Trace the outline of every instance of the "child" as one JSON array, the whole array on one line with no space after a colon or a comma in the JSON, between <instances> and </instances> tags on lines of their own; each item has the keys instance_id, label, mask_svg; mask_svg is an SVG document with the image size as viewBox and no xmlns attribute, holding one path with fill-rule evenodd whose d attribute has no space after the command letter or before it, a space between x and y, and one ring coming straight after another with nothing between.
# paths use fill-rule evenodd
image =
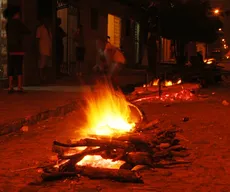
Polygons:
<instances>
[{"instance_id":1,"label":"child","mask_svg":"<svg viewBox=\"0 0 230 192\"><path fill-rule=\"evenodd\" d=\"M24 93L23 86L23 77L22 79L23 71L23 61L25 53L25 51L23 47L23 42L24 36L30 34L30 32L28 28L21 22L20 17L20 8L16 6L10 6L6 9L5 9L3 14L4 16L7 20L6 28L8 45L8 72L9 84L8 93L12 93L14 92L13 85L13 76L16 74L18 78L18 90L16 90L20 93Z\"/></svg>"}]
</instances>

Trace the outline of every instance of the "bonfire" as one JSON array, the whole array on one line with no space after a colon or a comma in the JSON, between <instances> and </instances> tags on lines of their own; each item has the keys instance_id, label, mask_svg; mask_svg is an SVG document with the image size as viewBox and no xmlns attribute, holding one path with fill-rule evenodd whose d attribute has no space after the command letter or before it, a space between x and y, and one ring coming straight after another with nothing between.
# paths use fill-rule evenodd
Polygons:
<instances>
[{"instance_id":1,"label":"bonfire","mask_svg":"<svg viewBox=\"0 0 230 192\"><path fill-rule=\"evenodd\" d=\"M183 80L179 79L178 80L174 82L171 80L166 80L161 82L161 86L169 87L175 85L179 85L183 82L181 81ZM146 87L159 86L160 80L161 79L155 79L153 80L147 84L144 84L143 87Z\"/></svg>"},{"instance_id":2,"label":"bonfire","mask_svg":"<svg viewBox=\"0 0 230 192\"><path fill-rule=\"evenodd\" d=\"M154 168L158 167L167 168L174 166L181 163L189 163L184 161L178 161L176 157L184 157L188 156L186 148L181 145L176 133L179 131L172 127L166 130L159 129L157 120L151 121L147 121L139 108L127 101L125 97L120 91L116 91L108 84L98 85L96 92L92 92L86 95L86 105L84 109L86 120L85 124L82 128L82 139L76 139L66 143L62 143L57 141L53 141L53 151L58 154L58 161L55 165L43 168L42 178L45 180L51 180L66 177L76 177L85 176L94 179L109 179L124 182L128 182L143 183L143 180L137 168L136 167L140 165L150 168Z\"/></svg>"},{"instance_id":3,"label":"bonfire","mask_svg":"<svg viewBox=\"0 0 230 192\"><path fill-rule=\"evenodd\" d=\"M145 84L141 87L136 87L134 92L131 93L127 98L134 103L144 102L161 101L165 102L184 101L191 101L195 99L196 97L196 93L198 93L200 86L199 84L189 83L185 83L181 81L183 80L179 78L179 79L172 81L173 80L168 80L160 81L159 79L155 79L146 84Z\"/></svg>"}]
</instances>

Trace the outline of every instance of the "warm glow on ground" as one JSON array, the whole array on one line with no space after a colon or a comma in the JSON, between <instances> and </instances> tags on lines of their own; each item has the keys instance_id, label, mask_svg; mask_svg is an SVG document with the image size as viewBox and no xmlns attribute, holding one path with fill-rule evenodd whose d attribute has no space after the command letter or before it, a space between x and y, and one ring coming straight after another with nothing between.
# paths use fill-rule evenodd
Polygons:
<instances>
[{"instance_id":1,"label":"warm glow on ground","mask_svg":"<svg viewBox=\"0 0 230 192\"><path fill-rule=\"evenodd\" d=\"M131 130L135 125L135 123L130 121L130 117L131 111L128 103L124 95L120 92L113 89L112 86L103 84L104 85L98 85L96 91L89 93L86 97L86 104L85 113L87 118L87 122L85 126L84 133L89 134L104 135L111 136L109 135L120 134L125 133Z\"/></svg>"}]
</instances>

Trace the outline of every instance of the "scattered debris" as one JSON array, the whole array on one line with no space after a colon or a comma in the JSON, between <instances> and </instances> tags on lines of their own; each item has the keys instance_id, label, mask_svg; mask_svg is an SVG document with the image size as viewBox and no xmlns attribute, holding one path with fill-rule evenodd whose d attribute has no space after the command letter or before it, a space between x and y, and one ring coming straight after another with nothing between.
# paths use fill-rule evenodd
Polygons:
<instances>
[{"instance_id":1,"label":"scattered debris","mask_svg":"<svg viewBox=\"0 0 230 192\"><path fill-rule=\"evenodd\" d=\"M223 100L222 103L224 106L228 106L229 104L230 103L225 100Z\"/></svg>"},{"instance_id":2,"label":"scattered debris","mask_svg":"<svg viewBox=\"0 0 230 192\"><path fill-rule=\"evenodd\" d=\"M184 117L183 120L183 122L185 122L189 121L189 117Z\"/></svg>"},{"instance_id":3,"label":"scattered debris","mask_svg":"<svg viewBox=\"0 0 230 192\"><path fill-rule=\"evenodd\" d=\"M29 131L29 127L27 126L23 126L20 130L23 132L28 132Z\"/></svg>"}]
</instances>

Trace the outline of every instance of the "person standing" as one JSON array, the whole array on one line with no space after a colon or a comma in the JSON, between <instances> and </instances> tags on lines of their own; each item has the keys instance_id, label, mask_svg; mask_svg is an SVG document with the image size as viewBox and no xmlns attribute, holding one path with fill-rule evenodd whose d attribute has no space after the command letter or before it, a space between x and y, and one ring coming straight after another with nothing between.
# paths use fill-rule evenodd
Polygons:
<instances>
[{"instance_id":1,"label":"person standing","mask_svg":"<svg viewBox=\"0 0 230 192\"><path fill-rule=\"evenodd\" d=\"M46 69L50 60L51 60L52 48L52 38L51 27L51 23L49 19L43 19L43 21L42 25L38 27L36 35L37 40L39 57L40 60L39 64L40 78L41 83L45 82L46 80Z\"/></svg>"},{"instance_id":2,"label":"person standing","mask_svg":"<svg viewBox=\"0 0 230 192\"><path fill-rule=\"evenodd\" d=\"M84 61L85 52L84 39L83 27L84 26L80 25L79 26L77 29L77 30L74 35L74 38L76 46L76 66L77 74L75 75L80 76L82 75L82 65Z\"/></svg>"},{"instance_id":3,"label":"person standing","mask_svg":"<svg viewBox=\"0 0 230 192\"><path fill-rule=\"evenodd\" d=\"M56 74L58 78L61 76L61 65L63 64L64 60L64 48L63 37L64 39L67 35L63 29L62 30L61 23L61 18L57 18L57 23L56 44L56 54L57 58L56 65Z\"/></svg>"},{"instance_id":4,"label":"person standing","mask_svg":"<svg viewBox=\"0 0 230 192\"><path fill-rule=\"evenodd\" d=\"M8 93L12 93L14 92L13 83L13 76L17 74L18 82L18 87L17 91L20 93L24 93L23 86L23 63L25 52L23 45L24 36L30 34L30 30L24 25L20 19L20 11L21 13L20 7L14 6L7 6L9 7L5 9L3 13L4 16L7 20L6 28L8 45L8 72L9 84Z\"/></svg>"},{"instance_id":5,"label":"person standing","mask_svg":"<svg viewBox=\"0 0 230 192\"><path fill-rule=\"evenodd\" d=\"M108 76L112 83L114 87L118 87L119 86L118 77L120 73L124 67L125 63L126 65L126 60L124 55L121 50L110 43L109 40L111 38L107 37L108 39L106 43L105 49L104 52L105 57L108 68Z\"/></svg>"}]
</instances>

